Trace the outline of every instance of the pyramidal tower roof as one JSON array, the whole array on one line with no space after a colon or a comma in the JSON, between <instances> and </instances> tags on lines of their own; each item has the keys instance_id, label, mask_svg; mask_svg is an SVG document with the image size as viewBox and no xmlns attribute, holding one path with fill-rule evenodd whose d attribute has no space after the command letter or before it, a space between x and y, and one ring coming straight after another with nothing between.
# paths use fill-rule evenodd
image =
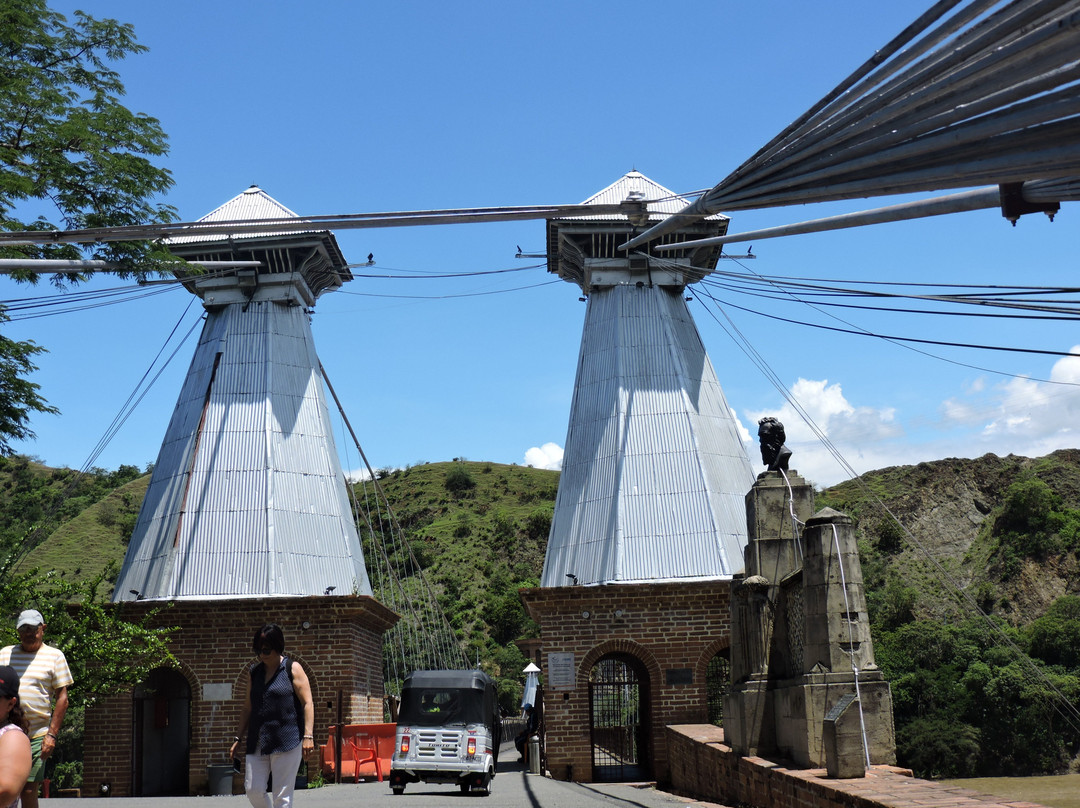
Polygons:
<instances>
[{"instance_id":1,"label":"pyramidal tower roof","mask_svg":"<svg viewBox=\"0 0 1080 808\"><path fill-rule=\"evenodd\" d=\"M689 250L672 258L625 254L617 248L638 224L620 216L548 221L549 267L566 280L579 284L588 297L562 469L541 583L545 587L710 579L728 577L742 568L742 552L747 540L744 496L755 480L737 425L684 298L683 289L715 268L716 253ZM677 197L666 210L671 192L633 171L589 200L620 201L635 192L657 201L656 215L666 215L684 207ZM671 234L675 241L727 226L724 218Z\"/></svg>"},{"instance_id":2,"label":"pyramidal tower roof","mask_svg":"<svg viewBox=\"0 0 1080 808\"><path fill-rule=\"evenodd\" d=\"M198 219L198 223L216 223L236 221L286 219L296 219L301 217L254 184L245 190ZM169 240L169 245L219 241L225 238L219 234L205 235L177 236ZM268 236L290 235L283 231L278 233L264 232L237 233L230 237L235 239L260 238Z\"/></svg>"},{"instance_id":3,"label":"pyramidal tower roof","mask_svg":"<svg viewBox=\"0 0 1080 808\"><path fill-rule=\"evenodd\" d=\"M201 599L274 596L372 594L329 416L320 365L309 323L316 290L341 285L328 246L333 234L260 234L227 244L231 257L260 261L258 269L211 276L188 275L184 283L203 299L207 319L166 432L114 592L114 599ZM288 211L262 192L250 189L214 211L230 218L258 218L254 212ZM195 260L216 250L213 241L171 243L170 247L181 256Z\"/></svg>"},{"instance_id":4,"label":"pyramidal tower roof","mask_svg":"<svg viewBox=\"0 0 1080 808\"><path fill-rule=\"evenodd\" d=\"M189 235L175 236L166 241L173 253L192 262L233 259L241 252L245 257L263 263L257 272L260 276L283 272L300 273L307 288L304 303L310 303L322 293L336 289L353 278L348 265L332 232L327 230L283 231L273 229L276 221L303 219L257 186L253 185L197 220ZM200 273L181 272L177 273L189 290L207 300L207 291L213 291L214 283ZM227 234L198 232L197 223L239 222L238 231Z\"/></svg>"},{"instance_id":5,"label":"pyramidal tower roof","mask_svg":"<svg viewBox=\"0 0 1080 808\"><path fill-rule=\"evenodd\" d=\"M666 219L671 215L680 211L692 202L692 198L680 195L656 182L635 169L627 173L608 186L584 200L581 204L617 204L630 199L638 199L646 201L650 220ZM586 219L618 220L625 221L625 217L618 214L600 216L580 217ZM727 217L718 214L716 218L726 221Z\"/></svg>"}]
</instances>

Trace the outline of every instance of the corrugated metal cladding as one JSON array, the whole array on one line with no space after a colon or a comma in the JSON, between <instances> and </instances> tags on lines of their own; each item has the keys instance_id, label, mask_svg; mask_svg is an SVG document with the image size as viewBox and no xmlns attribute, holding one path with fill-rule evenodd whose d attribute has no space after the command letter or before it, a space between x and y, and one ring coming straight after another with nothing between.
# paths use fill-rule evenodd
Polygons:
<instances>
[{"instance_id":1,"label":"corrugated metal cladding","mask_svg":"<svg viewBox=\"0 0 1080 808\"><path fill-rule=\"evenodd\" d=\"M300 218L297 214L267 194L257 186L253 185L202 217L197 221L209 223L246 220ZM277 232L279 233L239 233L232 235L233 239L264 239L276 236L298 234ZM167 241L171 245L179 245L203 242L207 240L206 236L193 235L171 238ZM215 236L214 240L219 240L222 236Z\"/></svg>"},{"instance_id":2,"label":"corrugated metal cladding","mask_svg":"<svg viewBox=\"0 0 1080 808\"><path fill-rule=\"evenodd\" d=\"M595 291L589 296L563 465L541 585L600 584L728 577L742 568L746 533L744 497L755 479L733 417L682 295L677 290L621 285Z\"/></svg>"},{"instance_id":3,"label":"corrugated metal cladding","mask_svg":"<svg viewBox=\"0 0 1080 808\"><path fill-rule=\"evenodd\" d=\"M236 596L323 595L330 586L335 595L372 594L336 449L307 313L302 308L264 302L250 305L234 304L208 313L206 324L165 437L115 590L115 600L131 599L133 590L148 599L193 599Z\"/></svg>"},{"instance_id":4,"label":"corrugated metal cladding","mask_svg":"<svg viewBox=\"0 0 1080 808\"><path fill-rule=\"evenodd\" d=\"M663 219L682 210L694 200L678 195L636 170L632 170L607 187L585 200L581 204L618 204L628 199L632 194L644 200L651 200L648 205L650 219ZM618 214L596 216L568 217L566 221L625 221L626 217ZM727 219L723 215L717 214L709 219Z\"/></svg>"}]
</instances>

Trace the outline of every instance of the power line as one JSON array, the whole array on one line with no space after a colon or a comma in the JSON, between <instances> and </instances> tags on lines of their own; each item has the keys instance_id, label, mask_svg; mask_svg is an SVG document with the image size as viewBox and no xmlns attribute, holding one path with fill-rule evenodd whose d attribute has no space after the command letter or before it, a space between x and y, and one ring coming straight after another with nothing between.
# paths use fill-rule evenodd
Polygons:
<instances>
[{"instance_id":1,"label":"power line","mask_svg":"<svg viewBox=\"0 0 1080 808\"><path fill-rule=\"evenodd\" d=\"M439 295L396 295L340 290L338 292L353 296L394 299L430 300L454 299L487 296L547 286L563 283L557 279L534 284L503 289L479 292Z\"/></svg>"},{"instance_id":2,"label":"power line","mask_svg":"<svg viewBox=\"0 0 1080 808\"><path fill-rule=\"evenodd\" d=\"M728 303L732 307L774 320L824 330L898 342L910 342L918 344L937 345L945 347L971 348L973 349L1080 358L1080 354L1046 349L1023 348L1006 346L997 346L974 343L965 343L881 334L858 328L843 328L806 322L765 313Z\"/></svg>"}]
</instances>

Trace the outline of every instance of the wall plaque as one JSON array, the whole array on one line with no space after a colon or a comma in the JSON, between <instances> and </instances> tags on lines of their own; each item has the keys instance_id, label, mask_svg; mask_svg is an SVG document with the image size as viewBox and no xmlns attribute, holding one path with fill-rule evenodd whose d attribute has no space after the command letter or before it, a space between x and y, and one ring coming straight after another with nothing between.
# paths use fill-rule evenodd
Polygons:
<instances>
[{"instance_id":1,"label":"wall plaque","mask_svg":"<svg viewBox=\"0 0 1080 808\"><path fill-rule=\"evenodd\" d=\"M693 671L689 668L682 668L678 669L669 669L665 671L667 685L689 685L693 683Z\"/></svg>"},{"instance_id":2,"label":"wall plaque","mask_svg":"<svg viewBox=\"0 0 1080 808\"><path fill-rule=\"evenodd\" d=\"M548 666L547 685L550 690L574 690L576 683L575 653L548 653Z\"/></svg>"}]
</instances>

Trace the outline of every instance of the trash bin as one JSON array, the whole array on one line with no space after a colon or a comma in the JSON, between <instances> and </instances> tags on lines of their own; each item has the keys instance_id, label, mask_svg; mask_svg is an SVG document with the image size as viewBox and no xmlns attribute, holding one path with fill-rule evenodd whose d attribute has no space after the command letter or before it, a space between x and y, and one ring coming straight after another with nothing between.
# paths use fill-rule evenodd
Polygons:
<instances>
[{"instance_id":1,"label":"trash bin","mask_svg":"<svg viewBox=\"0 0 1080 808\"><path fill-rule=\"evenodd\" d=\"M208 781L208 795L232 795L233 791L233 767L230 762L215 764L209 764L207 767Z\"/></svg>"},{"instance_id":2,"label":"trash bin","mask_svg":"<svg viewBox=\"0 0 1080 808\"><path fill-rule=\"evenodd\" d=\"M539 746L540 743L538 735L533 735L528 740L528 758L529 772L532 774L540 774L541 768Z\"/></svg>"}]
</instances>

